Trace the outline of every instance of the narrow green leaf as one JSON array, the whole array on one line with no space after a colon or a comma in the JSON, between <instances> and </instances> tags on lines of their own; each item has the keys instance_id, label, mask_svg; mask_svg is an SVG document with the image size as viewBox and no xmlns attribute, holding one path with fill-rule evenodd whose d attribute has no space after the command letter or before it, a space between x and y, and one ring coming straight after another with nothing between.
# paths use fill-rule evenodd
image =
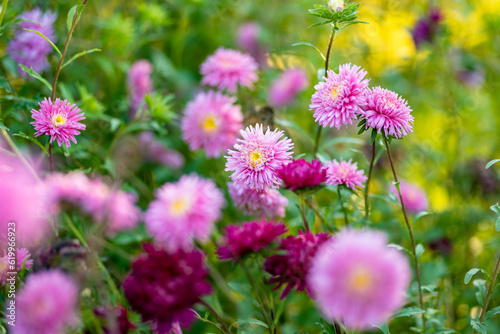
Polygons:
<instances>
[{"instance_id":1,"label":"narrow green leaf","mask_svg":"<svg viewBox=\"0 0 500 334\"><path fill-rule=\"evenodd\" d=\"M7 130L5 131L9 131L11 130L2 123L0 123L0 129Z\"/></svg>"},{"instance_id":2,"label":"narrow green leaf","mask_svg":"<svg viewBox=\"0 0 500 334\"><path fill-rule=\"evenodd\" d=\"M70 32L73 21L73 18L77 9L78 5L74 5L68 12L67 19L67 28Z\"/></svg>"},{"instance_id":3,"label":"narrow green leaf","mask_svg":"<svg viewBox=\"0 0 500 334\"><path fill-rule=\"evenodd\" d=\"M487 163L485 169L487 169L491 167L493 165L498 162L500 162L500 159L494 159L496 160L491 160L491 161Z\"/></svg>"},{"instance_id":4,"label":"narrow green leaf","mask_svg":"<svg viewBox=\"0 0 500 334\"><path fill-rule=\"evenodd\" d=\"M421 218L425 216L432 214L426 211L422 211L418 213L414 216L412 223L412 226Z\"/></svg>"},{"instance_id":5,"label":"narrow green leaf","mask_svg":"<svg viewBox=\"0 0 500 334\"><path fill-rule=\"evenodd\" d=\"M491 210L495 212L499 217L500 215L500 207L499 203L497 203L489 208L491 209Z\"/></svg>"},{"instance_id":6,"label":"narrow green leaf","mask_svg":"<svg viewBox=\"0 0 500 334\"><path fill-rule=\"evenodd\" d=\"M495 224L495 228L498 233L500 230L500 217L498 217Z\"/></svg>"},{"instance_id":7,"label":"narrow green leaf","mask_svg":"<svg viewBox=\"0 0 500 334\"><path fill-rule=\"evenodd\" d=\"M475 268L471 268L466 274L464 278L464 283L467 284L470 282L474 275L475 275L479 272L483 272L483 273L487 274L485 270L483 269Z\"/></svg>"},{"instance_id":8,"label":"narrow green leaf","mask_svg":"<svg viewBox=\"0 0 500 334\"><path fill-rule=\"evenodd\" d=\"M51 44L51 45L54 49L59 55L61 58L62 56L62 55L60 51L54 43L48 38L40 32L35 30L29 29L23 29L29 31L30 31L37 34L43 38L49 43Z\"/></svg>"},{"instance_id":9,"label":"narrow green leaf","mask_svg":"<svg viewBox=\"0 0 500 334\"><path fill-rule=\"evenodd\" d=\"M29 75L34 78L38 80L48 87L50 91L52 91L52 87L51 84L38 73L32 70L34 69L30 68L27 68L26 66L19 64L19 65L23 71L24 71Z\"/></svg>"},{"instance_id":10,"label":"narrow green leaf","mask_svg":"<svg viewBox=\"0 0 500 334\"><path fill-rule=\"evenodd\" d=\"M500 313L500 306L499 306L497 307L496 307L487 312L486 312L484 320L485 321L494 316L495 316L495 315Z\"/></svg>"},{"instance_id":11,"label":"narrow green leaf","mask_svg":"<svg viewBox=\"0 0 500 334\"><path fill-rule=\"evenodd\" d=\"M485 323L481 323L475 320L471 319L471 324L472 328L478 332L478 333L483 334L487 334L487 326Z\"/></svg>"},{"instance_id":12,"label":"narrow green leaf","mask_svg":"<svg viewBox=\"0 0 500 334\"><path fill-rule=\"evenodd\" d=\"M95 49L86 50L75 55L65 63L63 64L61 68L63 68L71 63L78 58L87 54L95 52L99 52L103 50L99 49L95 48Z\"/></svg>"},{"instance_id":13,"label":"narrow green leaf","mask_svg":"<svg viewBox=\"0 0 500 334\"><path fill-rule=\"evenodd\" d=\"M424 313L424 310L420 309L416 307L408 307L400 310L392 317L394 318L403 317L407 317L415 315Z\"/></svg>"},{"instance_id":14,"label":"narrow green leaf","mask_svg":"<svg viewBox=\"0 0 500 334\"><path fill-rule=\"evenodd\" d=\"M5 90L9 93L11 93L11 88L6 78L2 76L0 76L0 88L6 89Z\"/></svg>"},{"instance_id":15,"label":"narrow green leaf","mask_svg":"<svg viewBox=\"0 0 500 334\"><path fill-rule=\"evenodd\" d=\"M308 46L313 48L320 54L324 61L326 58L323 54L320 49L310 43L304 42L300 42L298 43L292 44L292 46L299 46L301 45Z\"/></svg>"},{"instance_id":16,"label":"narrow green leaf","mask_svg":"<svg viewBox=\"0 0 500 334\"><path fill-rule=\"evenodd\" d=\"M416 247L415 251L416 253L417 258L421 258L420 257L424 252L425 250L423 245L422 244L418 244Z\"/></svg>"},{"instance_id":17,"label":"narrow green leaf","mask_svg":"<svg viewBox=\"0 0 500 334\"><path fill-rule=\"evenodd\" d=\"M23 132L20 132L13 134L13 136L20 137L28 140L32 142L41 148L47 155L49 154L47 150L37 139L30 135L28 135Z\"/></svg>"}]
</instances>

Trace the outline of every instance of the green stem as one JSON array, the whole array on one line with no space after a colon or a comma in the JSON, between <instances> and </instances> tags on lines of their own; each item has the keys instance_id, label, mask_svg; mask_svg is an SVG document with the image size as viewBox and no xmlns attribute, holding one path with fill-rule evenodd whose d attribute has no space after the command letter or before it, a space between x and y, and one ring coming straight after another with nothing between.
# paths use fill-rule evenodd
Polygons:
<instances>
[{"instance_id":1,"label":"green stem","mask_svg":"<svg viewBox=\"0 0 500 334\"><path fill-rule=\"evenodd\" d=\"M223 328L224 330L227 334L231 334L230 330L229 329L225 323L223 321L221 317L216 311L213 307L206 302L200 298L199 302L206 308L208 309L210 313L214 316Z\"/></svg>"},{"instance_id":2,"label":"green stem","mask_svg":"<svg viewBox=\"0 0 500 334\"><path fill-rule=\"evenodd\" d=\"M2 7L2 11L0 15L0 26L2 25L3 21L6 11L8 3L8 0L3 0Z\"/></svg>"},{"instance_id":3,"label":"green stem","mask_svg":"<svg viewBox=\"0 0 500 334\"><path fill-rule=\"evenodd\" d=\"M490 299L492 293L495 285L496 280L500 270L500 256L498 256L492 279L487 292L484 304L482 308L481 314L479 320L481 323L484 319L485 315Z\"/></svg>"},{"instance_id":4,"label":"green stem","mask_svg":"<svg viewBox=\"0 0 500 334\"><path fill-rule=\"evenodd\" d=\"M305 200L303 194L299 195L301 202L301 214L303 219L305 230L308 231L310 230L308 225L305 213L305 203L304 205Z\"/></svg>"},{"instance_id":5,"label":"green stem","mask_svg":"<svg viewBox=\"0 0 500 334\"><path fill-rule=\"evenodd\" d=\"M24 156L20 150L17 147L10 137L5 129L0 129L0 132L11 148L14 152L33 175L38 181L41 181L38 175L29 162Z\"/></svg>"},{"instance_id":6,"label":"green stem","mask_svg":"<svg viewBox=\"0 0 500 334\"><path fill-rule=\"evenodd\" d=\"M418 257L416 252L416 248L415 241L411 224L409 222L406 211L401 191L399 185L397 188L398 190L399 198L402 210L407 228L411 239L413 255L418 285L419 299L419 304L421 309L424 310L423 298L422 293L422 287L419 268ZM395 182L399 182L397 176L394 165L388 141L385 138L385 142L390 163ZM424 314L422 314L423 328L425 332L426 329L426 322Z\"/></svg>"},{"instance_id":7,"label":"green stem","mask_svg":"<svg viewBox=\"0 0 500 334\"><path fill-rule=\"evenodd\" d=\"M318 215L318 217L322 223L325 223L325 220L317 210L316 207L315 209L311 202L306 199L305 198L305 202L315 213L317 217Z\"/></svg>"},{"instance_id":8,"label":"green stem","mask_svg":"<svg viewBox=\"0 0 500 334\"><path fill-rule=\"evenodd\" d=\"M373 169L376 151L376 141L374 140L372 144L372 156L369 169L368 176L366 183L365 196L365 219L367 219L369 215L369 187Z\"/></svg>"},{"instance_id":9,"label":"green stem","mask_svg":"<svg viewBox=\"0 0 500 334\"><path fill-rule=\"evenodd\" d=\"M345 225L346 227L349 226L349 223L346 208L343 206L342 201L341 191L341 187L340 185L337 187L338 197L339 204L342 210L344 215Z\"/></svg>"}]
</instances>

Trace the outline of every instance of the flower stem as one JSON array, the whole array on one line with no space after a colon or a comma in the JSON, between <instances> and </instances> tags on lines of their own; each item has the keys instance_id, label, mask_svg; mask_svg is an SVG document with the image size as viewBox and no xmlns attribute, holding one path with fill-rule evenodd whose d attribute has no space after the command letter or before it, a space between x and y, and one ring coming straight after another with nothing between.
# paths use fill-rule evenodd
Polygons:
<instances>
[{"instance_id":1,"label":"flower stem","mask_svg":"<svg viewBox=\"0 0 500 334\"><path fill-rule=\"evenodd\" d=\"M208 309L210 313L214 316L223 328L226 333L229 334L231 333L229 329L225 323L223 321L221 317L213 307L209 304L200 298L199 302L206 308Z\"/></svg>"},{"instance_id":2,"label":"flower stem","mask_svg":"<svg viewBox=\"0 0 500 334\"><path fill-rule=\"evenodd\" d=\"M491 295L493 291L496 281L498 275L500 270L500 256L498 256L492 279L487 292L485 300L480 316L479 320L481 323L484 319L486 311L487 310Z\"/></svg>"},{"instance_id":3,"label":"flower stem","mask_svg":"<svg viewBox=\"0 0 500 334\"><path fill-rule=\"evenodd\" d=\"M418 259L416 251L415 241L411 224L409 222L405 208L403 198L401 192L400 187L397 187L402 210L407 228L411 239L413 255L414 257L414 262L419 291L419 304L421 309L424 310L424 307L422 293L422 287L420 275ZM388 141L385 138L385 142L390 163L395 182L399 182L397 176L394 165ZM424 314L422 314L423 328L425 332L426 327L426 323Z\"/></svg>"},{"instance_id":4,"label":"flower stem","mask_svg":"<svg viewBox=\"0 0 500 334\"><path fill-rule=\"evenodd\" d=\"M365 219L367 219L369 215L369 187L373 169L376 151L376 144L375 139L372 144L372 156L369 169L368 177L366 182L365 197Z\"/></svg>"},{"instance_id":5,"label":"flower stem","mask_svg":"<svg viewBox=\"0 0 500 334\"><path fill-rule=\"evenodd\" d=\"M10 137L5 129L0 129L0 132L11 148L14 152L28 169L38 181L41 181L38 175L29 162L19 149L17 147Z\"/></svg>"},{"instance_id":6,"label":"flower stem","mask_svg":"<svg viewBox=\"0 0 500 334\"><path fill-rule=\"evenodd\" d=\"M345 226L349 226L349 223L346 209L342 204L341 188L340 184L337 188L339 204L342 210L344 215L345 225Z\"/></svg>"},{"instance_id":7,"label":"flower stem","mask_svg":"<svg viewBox=\"0 0 500 334\"><path fill-rule=\"evenodd\" d=\"M3 21L6 11L7 8L8 0L3 0L2 7L2 11L0 15L0 26L2 25Z\"/></svg>"},{"instance_id":8,"label":"flower stem","mask_svg":"<svg viewBox=\"0 0 500 334\"><path fill-rule=\"evenodd\" d=\"M325 77L328 77L328 73L330 57L332 47L334 39L336 34L335 25L332 25L332 29L327 50L325 62ZM321 125L318 125L318 129L315 142L314 151L314 157L318 151L319 147L320 139L321 139L322 127Z\"/></svg>"},{"instance_id":9,"label":"flower stem","mask_svg":"<svg viewBox=\"0 0 500 334\"><path fill-rule=\"evenodd\" d=\"M243 269L253 290L256 295L257 303L259 304L259 308L262 315L265 320L265 321L268 326L270 333L272 333L272 325L273 325L264 307L264 304L263 299L260 294L260 291L258 290L254 280L253 279L250 272L247 267L244 261L240 261L241 266Z\"/></svg>"},{"instance_id":10,"label":"flower stem","mask_svg":"<svg viewBox=\"0 0 500 334\"><path fill-rule=\"evenodd\" d=\"M300 197L301 201L301 213L303 220L305 228L306 231L308 232L310 230L308 225L305 213L305 200L303 195L301 193Z\"/></svg>"}]
</instances>

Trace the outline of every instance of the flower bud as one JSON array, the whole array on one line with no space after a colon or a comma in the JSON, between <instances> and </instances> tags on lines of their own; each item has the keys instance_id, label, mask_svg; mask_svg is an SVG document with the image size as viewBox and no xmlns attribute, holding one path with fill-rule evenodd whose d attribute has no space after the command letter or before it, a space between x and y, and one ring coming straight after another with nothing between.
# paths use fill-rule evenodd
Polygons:
<instances>
[{"instance_id":1,"label":"flower bud","mask_svg":"<svg viewBox=\"0 0 500 334\"><path fill-rule=\"evenodd\" d=\"M338 12L344 10L345 4L344 0L328 0L328 7L331 11Z\"/></svg>"}]
</instances>

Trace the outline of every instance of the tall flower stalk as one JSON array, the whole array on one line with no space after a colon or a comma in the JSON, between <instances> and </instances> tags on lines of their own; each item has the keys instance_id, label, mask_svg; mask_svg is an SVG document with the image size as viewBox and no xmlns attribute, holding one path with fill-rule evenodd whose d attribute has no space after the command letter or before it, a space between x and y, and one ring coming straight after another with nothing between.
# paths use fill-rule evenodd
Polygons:
<instances>
[{"instance_id":1,"label":"tall flower stalk","mask_svg":"<svg viewBox=\"0 0 500 334\"><path fill-rule=\"evenodd\" d=\"M370 163L367 181L366 182L366 187L364 196L365 204L365 219L367 219L369 215L369 187L373 169L375 159L376 151L376 144L375 140L373 140L372 145L372 157Z\"/></svg>"},{"instance_id":2,"label":"tall flower stalk","mask_svg":"<svg viewBox=\"0 0 500 334\"><path fill-rule=\"evenodd\" d=\"M495 286L496 280L498 276L500 269L500 254L497 258L497 260L493 275L486 295L484 304L481 311L479 319L479 322L483 322L489 303L492 294ZM474 331L475 334L478 331Z\"/></svg>"}]
</instances>

